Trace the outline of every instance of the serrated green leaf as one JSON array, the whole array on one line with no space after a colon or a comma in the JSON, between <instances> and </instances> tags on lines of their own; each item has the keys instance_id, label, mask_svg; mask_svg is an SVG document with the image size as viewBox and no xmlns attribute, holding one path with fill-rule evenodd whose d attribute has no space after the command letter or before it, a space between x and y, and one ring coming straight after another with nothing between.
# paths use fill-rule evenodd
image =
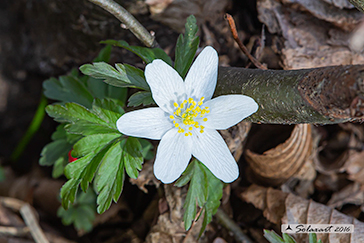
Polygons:
<instances>
[{"instance_id":1,"label":"serrated green leaf","mask_svg":"<svg viewBox=\"0 0 364 243\"><path fill-rule=\"evenodd\" d=\"M137 46L131 46L126 42L122 40L116 41L118 40L106 40L100 42L104 44L109 44L123 48L128 50L134 53L139 56L142 60L148 64L149 63L156 59L161 59L168 64L172 66L172 61L171 59L162 49L158 48L149 48Z\"/></svg>"},{"instance_id":2,"label":"serrated green leaf","mask_svg":"<svg viewBox=\"0 0 364 243\"><path fill-rule=\"evenodd\" d=\"M92 135L95 134L114 133L117 131L113 128L108 127L100 124L96 124L87 122L78 122L74 124L67 124L65 127L66 131L72 134L81 134L84 136Z\"/></svg>"},{"instance_id":3,"label":"serrated green leaf","mask_svg":"<svg viewBox=\"0 0 364 243\"><path fill-rule=\"evenodd\" d=\"M153 100L151 92L145 91L141 91L134 93L128 100L128 106L131 107L135 107L143 104L145 106L153 104L155 104L154 100Z\"/></svg>"},{"instance_id":4,"label":"serrated green leaf","mask_svg":"<svg viewBox=\"0 0 364 243\"><path fill-rule=\"evenodd\" d=\"M91 161L94 156L97 155L93 152L92 152L81 158L80 158L73 162L68 164L65 169L65 176L69 179L82 179L82 174L83 174L86 167Z\"/></svg>"},{"instance_id":5,"label":"serrated green leaf","mask_svg":"<svg viewBox=\"0 0 364 243\"><path fill-rule=\"evenodd\" d=\"M43 166L49 166L53 165L57 161L67 156L68 150L69 152L72 148L72 144L68 143L66 139L58 139L48 144L43 148L41 153L41 157L39 161L39 164Z\"/></svg>"},{"instance_id":6,"label":"serrated green leaf","mask_svg":"<svg viewBox=\"0 0 364 243\"><path fill-rule=\"evenodd\" d=\"M63 102L74 102L90 108L93 100L93 97L89 91L86 87L77 77L70 75L66 76L62 76L58 79L54 78L49 79L43 82L44 94L47 98Z\"/></svg>"},{"instance_id":7,"label":"serrated green leaf","mask_svg":"<svg viewBox=\"0 0 364 243\"><path fill-rule=\"evenodd\" d=\"M107 83L114 86L123 88L128 87L139 88L145 90L151 90L145 80L143 71L127 64L123 65L124 64L115 64L116 68L115 68L108 64L103 62L94 62L96 63L81 65L80 70L83 74L88 75L94 78L103 80Z\"/></svg>"},{"instance_id":8,"label":"serrated green leaf","mask_svg":"<svg viewBox=\"0 0 364 243\"><path fill-rule=\"evenodd\" d=\"M284 242L287 243L296 243L296 242L293 237L292 237L289 235L285 233L282 234Z\"/></svg>"},{"instance_id":9,"label":"serrated green leaf","mask_svg":"<svg viewBox=\"0 0 364 243\"><path fill-rule=\"evenodd\" d=\"M206 179L208 183L208 194L206 202L203 208L204 208L204 217L199 236L200 238L208 223L210 223L212 219L212 217L217 211L220 205L220 201L222 197L223 191L223 183L210 172L206 166L199 162L201 167L204 171L206 174Z\"/></svg>"},{"instance_id":10,"label":"serrated green leaf","mask_svg":"<svg viewBox=\"0 0 364 243\"><path fill-rule=\"evenodd\" d=\"M53 166L52 173L52 177L56 179L57 178L58 178L64 174L64 169L68 163L68 159L65 157L59 157L61 158L57 159Z\"/></svg>"},{"instance_id":11,"label":"serrated green leaf","mask_svg":"<svg viewBox=\"0 0 364 243\"><path fill-rule=\"evenodd\" d=\"M99 116L97 117L99 117L109 124L109 127L114 127L112 128L117 129L116 124L117 120L125 113L123 109L120 105L116 103L112 100L104 99L103 100L95 99L92 105L93 108L93 112Z\"/></svg>"},{"instance_id":12,"label":"serrated green leaf","mask_svg":"<svg viewBox=\"0 0 364 243\"><path fill-rule=\"evenodd\" d=\"M70 206L66 211L62 207L57 210L57 216L62 218L62 223L65 225L69 225L73 223L77 230L83 230L87 232L91 230L93 226L92 223L95 218L96 209L95 200L95 194L92 190L88 190L86 193L80 192L77 196L75 204Z\"/></svg>"},{"instance_id":13,"label":"serrated green leaf","mask_svg":"<svg viewBox=\"0 0 364 243\"><path fill-rule=\"evenodd\" d=\"M142 147L142 155L145 160L149 160L153 158L154 158L154 154L152 150L153 149L153 145L149 141L145 139L140 139L140 138L138 139Z\"/></svg>"},{"instance_id":14,"label":"serrated green leaf","mask_svg":"<svg viewBox=\"0 0 364 243\"><path fill-rule=\"evenodd\" d=\"M199 43L199 37L195 35L197 34L198 28L195 17L192 15L187 18L185 26L185 34L183 35L181 34L178 39L177 42L175 54L175 65L174 67L179 74L184 79L191 65L197 50Z\"/></svg>"},{"instance_id":15,"label":"serrated green leaf","mask_svg":"<svg viewBox=\"0 0 364 243\"><path fill-rule=\"evenodd\" d=\"M142 149L142 148L138 139L132 137L128 137L123 148L123 158L125 169L129 177L136 179L138 176L139 171L142 169L143 158L141 153Z\"/></svg>"},{"instance_id":16,"label":"serrated green leaf","mask_svg":"<svg viewBox=\"0 0 364 243\"><path fill-rule=\"evenodd\" d=\"M62 186L60 195L61 195L62 202L62 206L64 209L68 209L71 203L72 204L74 201L77 193L79 182L80 184L80 179L70 179Z\"/></svg>"},{"instance_id":17,"label":"serrated green leaf","mask_svg":"<svg viewBox=\"0 0 364 243\"><path fill-rule=\"evenodd\" d=\"M75 103L66 103L64 106L56 104L57 105L48 105L46 108L46 112L47 112L49 116L53 117L55 121L62 122L73 123L80 122L84 121L85 122L108 125L108 124L98 117L88 109L83 106L80 105Z\"/></svg>"},{"instance_id":18,"label":"serrated green leaf","mask_svg":"<svg viewBox=\"0 0 364 243\"><path fill-rule=\"evenodd\" d=\"M272 230L273 231L264 230L264 234L263 236L271 243L284 243L284 240L276 233Z\"/></svg>"},{"instance_id":19,"label":"serrated green leaf","mask_svg":"<svg viewBox=\"0 0 364 243\"><path fill-rule=\"evenodd\" d=\"M115 139L121 137L121 133L108 133L106 134L95 134L87 136L78 141L73 147L72 156L75 157L81 157L93 152L94 153L96 153L96 151L100 151L103 147Z\"/></svg>"},{"instance_id":20,"label":"serrated green leaf","mask_svg":"<svg viewBox=\"0 0 364 243\"><path fill-rule=\"evenodd\" d=\"M185 201L184 206L185 211L184 215L184 219L185 229L188 230L191 226L194 219L196 215L196 208L198 204L201 208L205 203L207 198L208 190L208 185L207 176L204 170L199 162L195 160L193 160L183 174L182 177L186 176L191 178L189 187ZM181 181L186 181L181 179L178 185L181 185Z\"/></svg>"},{"instance_id":21,"label":"serrated green leaf","mask_svg":"<svg viewBox=\"0 0 364 243\"><path fill-rule=\"evenodd\" d=\"M124 170L123 164L121 160L122 156L122 147L125 140L114 143L106 153L102 160L97 174L95 178L96 188L99 193L97 200L98 207L97 208L98 213L102 213L107 210L110 206L113 198L119 198L123 185L123 179L125 178L120 178Z\"/></svg>"}]
</instances>

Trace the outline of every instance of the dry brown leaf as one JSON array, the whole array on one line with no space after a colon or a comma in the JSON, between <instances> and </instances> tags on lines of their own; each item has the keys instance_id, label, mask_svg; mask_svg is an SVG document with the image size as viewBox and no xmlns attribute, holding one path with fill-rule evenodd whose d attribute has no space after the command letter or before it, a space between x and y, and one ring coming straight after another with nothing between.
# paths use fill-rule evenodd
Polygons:
<instances>
[{"instance_id":1,"label":"dry brown leaf","mask_svg":"<svg viewBox=\"0 0 364 243\"><path fill-rule=\"evenodd\" d=\"M149 161L145 163L144 162L143 167L137 178L137 179L130 178L129 181L133 184L138 186L140 190L141 190L146 193L148 193L148 191L145 187L145 185L154 185L158 188L160 186L161 182L155 178L153 171L153 161Z\"/></svg>"},{"instance_id":2,"label":"dry brown leaf","mask_svg":"<svg viewBox=\"0 0 364 243\"><path fill-rule=\"evenodd\" d=\"M203 237L198 240L198 236L201 225L203 220L201 217L191 228L187 233L184 228L183 215L184 210L183 205L185 190L187 188L179 188L172 185L164 185L165 193L166 200L170 210L162 214L158 217L158 221L156 225L154 225L146 238L146 243L173 243L192 242L190 243L204 242Z\"/></svg>"},{"instance_id":3,"label":"dry brown leaf","mask_svg":"<svg viewBox=\"0 0 364 243\"><path fill-rule=\"evenodd\" d=\"M262 210L265 217L270 221L276 224L354 224L355 229L353 234L317 234L318 238L322 240L323 243L343 242L348 243L353 243L364 242L364 223L357 220L325 205L315 202L311 200L307 200L289 193L285 193L279 190L253 185L240 195L242 199L253 204L256 207ZM294 236L298 242L308 242L308 235L304 234L296 234Z\"/></svg>"},{"instance_id":4,"label":"dry brown leaf","mask_svg":"<svg viewBox=\"0 0 364 243\"><path fill-rule=\"evenodd\" d=\"M349 157L349 158L345 166L346 171L349 175L348 174L348 179L361 183L363 186L364 184L364 151L356 153L355 153Z\"/></svg>"},{"instance_id":5,"label":"dry brown leaf","mask_svg":"<svg viewBox=\"0 0 364 243\"><path fill-rule=\"evenodd\" d=\"M364 185L360 185L359 183L352 183L350 184L339 191L332 194L331 198L327 204L329 206L335 208L340 208L344 205L349 203L352 204L356 205L360 205L364 204Z\"/></svg>"},{"instance_id":6,"label":"dry brown leaf","mask_svg":"<svg viewBox=\"0 0 364 243\"><path fill-rule=\"evenodd\" d=\"M221 22L221 20L227 7L229 3L229 0L202 0L198 1L190 0L147 0L147 4L150 6L150 10L152 15L152 19L160 22L170 27L180 33L184 31L184 27L186 19L189 15L193 15L196 17L198 24L202 24L208 21L213 27L219 17Z\"/></svg>"},{"instance_id":7,"label":"dry brown leaf","mask_svg":"<svg viewBox=\"0 0 364 243\"><path fill-rule=\"evenodd\" d=\"M310 171L310 181L314 179L315 175L314 171L309 168L312 168L310 157L312 150L312 144L311 127L307 124L300 124L295 126L289 138L284 142L273 148L268 150L261 154L248 149L245 154L246 159L251 169L257 177L257 180L264 184L277 185L283 183L296 174L302 177L308 178L305 171ZM258 143L262 144L268 142L264 139L259 139ZM260 145L255 145L256 147Z\"/></svg>"},{"instance_id":8,"label":"dry brown leaf","mask_svg":"<svg viewBox=\"0 0 364 243\"><path fill-rule=\"evenodd\" d=\"M265 24L270 32L280 35L285 39L282 51L283 64L285 69L315 68L324 66L358 64L364 62L364 53L358 53L350 51L349 37L351 32L359 22L362 17L361 13L355 9L340 9L321 1L315 0L303 0L293 1L296 3L291 5L292 0L284 0L285 5L275 0L257 0L258 17L261 22Z\"/></svg>"},{"instance_id":9,"label":"dry brown leaf","mask_svg":"<svg viewBox=\"0 0 364 243\"><path fill-rule=\"evenodd\" d=\"M236 125L226 130L220 130L220 132L222 136L227 144L230 151L233 155L237 162L240 158L243 152L243 145L246 139L251 127L251 123L249 122L241 122Z\"/></svg>"}]
</instances>

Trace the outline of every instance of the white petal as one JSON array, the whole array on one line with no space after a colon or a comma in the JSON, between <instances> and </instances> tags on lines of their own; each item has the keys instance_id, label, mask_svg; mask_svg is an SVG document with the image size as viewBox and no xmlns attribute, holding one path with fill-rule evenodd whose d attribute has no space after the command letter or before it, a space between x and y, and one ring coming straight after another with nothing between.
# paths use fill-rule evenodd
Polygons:
<instances>
[{"instance_id":1,"label":"white petal","mask_svg":"<svg viewBox=\"0 0 364 243\"><path fill-rule=\"evenodd\" d=\"M154 173L157 179L161 180L164 183L171 183L181 176L182 173L186 168L191 158L191 137L187 137L182 133L178 133L178 129L170 129L162 138L158 147L155 161L154 166Z\"/></svg>"},{"instance_id":2,"label":"white petal","mask_svg":"<svg viewBox=\"0 0 364 243\"><path fill-rule=\"evenodd\" d=\"M131 136L153 139L161 139L164 134L169 130L174 127L167 113L157 107L153 107L129 112L120 117L117 122L117 127L120 132L126 135Z\"/></svg>"},{"instance_id":3,"label":"white petal","mask_svg":"<svg viewBox=\"0 0 364 243\"><path fill-rule=\"evenodd\" d=\"M216 50L209 46L207 46L198 56L192 65L185 79L185 81L187 96L198 100L202 97L205 97L205 100L210 100L215 90L217 80L218 64L218 56Z\"/></svg>"},{"instance_id":4,"label":"white petal","mask_svg":"<svg viewBox=\"0 0 364 243\"><path fill-rule=\"evenodd\" d=\"M243 95L223 95L215 98L204 103L205 106L209 107L210 113L205 117L209 119L202 124L206 127L214 129L226 129L236 124L245 118L256 112L258 108L258 104L251 97Z\"/></svg>"},{"instance_id":5,"label":"white petal","mask_svg":"<svg viewBox=\"0 0 364 243\"><path fill-rule=\"evenodd\" d=\"M177 72L170 66L160 59L156 59L151 63L146 66L145 70L145 74L146 80L150 87L151 88L152 96L154 100L160 108L169 113L173 113L174 108L173 103L178 101L179 103L185 99L185 87L184 83L182 79Z\"/></svg>"},{"instance_id":6,"label":"white petal","mask_svg":"<svg viewBox=\"0 0 364 243\"><path fill-rule=\"evenodd\" d=\"M237 164L235 160L231 154L226 144L221 136L216 130L210 129L205 129L204 133L192 136L193 142L193 148L192 155L204 164L216 177L225 182L229 183L237 179L239 175L239 170Z\"/></svg>"}]
</instances>

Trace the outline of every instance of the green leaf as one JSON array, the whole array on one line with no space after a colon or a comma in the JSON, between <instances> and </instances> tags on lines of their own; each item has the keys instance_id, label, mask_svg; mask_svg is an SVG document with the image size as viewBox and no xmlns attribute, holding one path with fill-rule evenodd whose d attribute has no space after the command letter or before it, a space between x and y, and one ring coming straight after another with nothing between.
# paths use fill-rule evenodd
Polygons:
<instances>
[{"instance_id":1,"label":"green leaf","mask_svg":"<svg viewBox=\"0 0 364 243\"><path fill-rule=\"evenodd\" d=\"M104 83L102 79L96 79L92 77L87 76L87 81L86 79L87 87L94 98L100 99L109 98L116 99L120 101L124 104L125 104L127 97L127 89L118 87L112 86L106 83Z\"/></svg>"},{"instance_id":2,"label":"green leaf","mask_svg":"<svg viewBox=\"0 0 364 243\"><path fill-rule=\"evenodd\" d=\"M64 169L68 163L68 158L64 157L60 157L60 158L56 160L53 166L52 175L53 178L58 178L64 174Z\"/></svg>"},{"instance_id":3,"label":"green leaf","mask_svg":"<svg viewBox=\"0 0 364 243\"><path fill-rule=\"evenodd\" d=\"M93 100L93 97L89 91L83 83L76 77L72 75L62 76L58 79L54 78L51 78L43 82L44 94L46 97L51 99L56 100L63 102L74 102L82 105L86 107L90 108Z\"/></svg>"},{"instance_id":4,"label":"green leaf","mask_svg":"<svg viewBox=\"0 0 364 243\"><path fill-rule=\"evenodd\" d=\"M109 128L110 127L117 129L116 124L117 120L125 113L122 107L118 104L112 100L104 99L103 100L95 99L92 106L93 108L93 112L99 116L97 117L99 117L109 124Z\"/></svg>"},{"instance_id":5,"label":"green leaf","mask_svg":"<svg viewBox=\"0 0 364 243\"><path fill-rule=\"evenodd\" d=\"M282 234L284 242L287 243L295 243L295 241L293 237L285 233Z\"/></svg>"},{"instance_id":6,"label":"green leaf","mask_svg":"<svg viewBox=\"0 0 364 243\"><path fill-rule=\"evenodd\" d=\"M106 127L105 125L97 124L86 122L82 121L84 122L80 122L73 124L69 124L65 126L66 131L73 134L81 134L85 136L96 134L113 133L117 132L116 131L114 128Z\"/></svg>"},{"instance_id":7,"label":"green leaf","mask_svg":"<svg viewBox=\"0 0 364 243\"><path fill-rule=\"evenodd\" d=\"M271 243L285 243L283 239L276 233L272 230L273 231L264 230L264 237Z\"/></svg>"},{"instance_id":8,"label":"green leaf","mask_svg":"<svg viewBox=\"0 0 364 243\"><path fill-rule=\"evenodd\" d=\"M139 171L142 169L143 158L141 153L142 149L141 145L138 139L132 137L128 137L123 149L123 157L125 169L129 177L136 179L138 176Z\"/></svg>"},{"instance_id":9,"label":"green leaf","mask_svg":"<svg viewBox=\"0 0 364 243\"><path fill-rule=\"evenodd\" d=\"M114 45L128 50L134 53L139 56L142 60L148 64L149 63L156 59L161 59L168 64L172 66L172 61L171 59L162 49L158 48L149 48L137 46L131 46L126 42L122 40L116 41L118 40L104 40L106 41L101 41L101 43Z\"/></svg>"},{"instance_id":10,"label":"green leaf","mask_svg":"<svg viewBox=\"0 0 364 243\"><path fill-rule=\"evenodd\" d=\"M317 237L316 233L309 233L309 243L317 243Z\"/></svg>"},{"instance_id":11,"label":"green leaf","mask_svg":"<svg viewBox=\"0 0 364 243\"><path fill-rule=\"evenodd\" d=\"M208 223L210 223L212 219L212 217L217 211L220 205L220 201L222 197L223 191L223 183L210 172L206 166L201 163L200 164L206 174L206 178L208 185L208 194L206 202L204 206L204 212L205 212L203 221L199 235L200 238L205 229Z\"/></svg>"},{"instance_id":12,"label":"green leaf","mask_svg":"<svg viewBox=\"0 0 364 243\"><path fill-rule=\"evenodd\" d=\"M199 37L195 35L197 34L198 28L195 17L192 15L187 18L185 26L185 34L183 35L181 34L178 39L177 42L175 54L175 68L182 78L184 79L191 65L198 47L199 43Z\"/></svg>"},{"instance_id":13,"label":"green leaf","mask_svg":"<svg viewBox=\"0 0 364 243\"><path fill-rule=\"evenodd\" d=\"M200 163L195 160L193 160L184 172L182 177L186 177L190 178L190 184L185 201L184 206L185 211L184 215L184 219L185 229L187 230L191 227L192 223L196 216L196 209L197 203L201 208L205 203L208 195L208 183L206 174ZM186 180L180 178L175 185L178 186L182 185Z\"/></svg>"},{"instance_id":14,"label":"green leaf","mask_svg":"<svg viewBox=\"0 0 364 243\"><path fill-rule=\"evenodd\" d=\"M66 211L64 208L60 207L57 212L57 216L62 218L62 223L65 225L69 225L73 223L77 230L83 230L87 232L91 231L93 227L92 224L95 218L96 208L95 202L96 200L96 196L93 190L88 190L86 193L82 192L78 193L75 205L71 205Z\"/></svg>"},{"instance_id":15,"label":"green leaf","mask_svg":"<svg viewBox=\"0 0 364 243\"><path fill-rule=\"evenodd\" d=\"M74 123L82 121L99 124L107 125L104 121L97 116L88 109L83 106L80 105L75 103L66 103L64 106L56 104L57 105L48 105L46 108L46 112L57 121L59 122L63 122Z\"/></svg>"},{"instance_id":16,"label":"green leaf","mask_svg":"<svg viewBox=\"0 0 364 243\"><path fill-rule=\"evenodd\" d=\"M111 54L112 47L111 45L107 45L103 48L102 48L98 55L93 61L96 62L109 62Z\"/></svg>"},{"instance_id":17,"label":"green leaf","mask_svg":"<svg viewBox=\"0 0 364 243\"><path fill-rule=\"evenodd\" d=\"M129 106L135 107L143 104L145 106L152 104L155 104L154 100L153 100L151 92L145 91L140 91L135 93L131 96L130 97L128 101L128 106L131 107Z\"/></svg>"},{"instance_id":18,"label":"green leaf","mask_svg":"<svg viewBox=\"0 0 364 243\"><path fill-rule=\"evenodd\" d=\"M123 65L124 64L116 64L116 69L110 65L104 62L94 62L96 63L81 65L80 70L83 74L88 75L94 78L104 80L104 82L117 87L126 87L139 88L145 90L151 90L145 80L143 71L127 64Z\"/></svg>"},{"instance_id":19,"label":"green leaf","mask_svg":"<svg viewBox=\"0 0 364 243\"><path fill-rule=\"evenodd\" d=\"M108 133L106 134L95 134L87 136L78 141L73 147L72 156L75 157L81 157L93 152L94 153L102 148L106 145L111 141L122 136L121 135L120 133Z\"/></svg>"},{"instance_id":20,"label":"green leaf","mask_svg":"<svg viewBox=\"0 0 364 243\"><path fill-rule=\"evenodd\" d=\"M125 140L114 143L111 147L106 153L102 160L97 174L95 180L97 191L99 194L97 200L98 207L97 209L98 213L102 213L106 211L110 207L112 199L118 199L121 193L123 185L124 179L124 168L123 164L121 160L122 156L122 145Z\"/></svg>"},{"instance_id":21,"label":"green leaf","mask_svg":"<svg viewBox=\"0 0 364 243\"><path fill-rule=\"evenodd\" d=\"M74 201L77 193L79 182L80 184L81 179L70 179L62 186L60 195L61 195L62 202L62 206L64 209L68 209L71 203L72 204Z\"/></svg>"},{"instance_id":22,"label":"green leaf","mask_svg":"<svg viewBox=\"0 0 364 243\"><path fill-rule=\"evenodd\" d=\"M43 148L41 153L41 157L39 161L39 164L43 166L50 166L54 164L59 160L62 160L67 157L68 152L72 149L72 144L68 143L67 139L65 138L63 139L59 139L52 142L48 144Z\"/></svg>"},{"instance_id":23,"label":"green leaf","mask_svg":"<svg viewBox=\"0 0 364 243\"><path fill-rule=\"evenodd\" d=\"M148 140L144 139L140 139L140 138L138 139L142 147L142 155L145 160L150 160L150 159L154 158L153 147L152 142L151 144Z\"/></svg>"}]
</instances>

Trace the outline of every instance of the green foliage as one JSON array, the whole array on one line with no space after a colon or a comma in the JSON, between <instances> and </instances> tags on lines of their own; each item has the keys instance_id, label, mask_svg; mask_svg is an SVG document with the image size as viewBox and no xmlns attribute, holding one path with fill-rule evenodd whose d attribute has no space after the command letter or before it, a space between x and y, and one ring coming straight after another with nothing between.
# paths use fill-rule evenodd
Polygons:
<instances>
[{"instance_id":1,"label":"green foliage","mask_svg":"<svg viewBox=\"0 0 364 243\"><path fill-rule=\"evenodd\" d=\"M62 223L65 225L69 225L73 223L77 230L83 230L87 232L91 231L93 227L92 222L94 221L95 217L96 206L95 202L96 196L93 190L87 190L87 192L85 193L81 191L78 193L77 198L74 205L71 205L66 211L64 208L60 207L57 212L58 217L62 218Z\"/></svg>"},{"instance_id":2,"label":"green foliage","mask_svg":"<svg viewBox=\"0 0 364 243\"><path fill-rule=\"evenodd\" d=\"M199 38L196 34L198 30L198 26L197 26L195 17L192 15L187 18L187 22L185 25L185 34L183 35L181 34L178 39L177 42L175 54L175 65L174 67L179 74L184 79L191 65L198 47L199 43Z\"/></svg>"},{"instance_id":3,"label":"green foliage","mask_svg":"<svg viewBox=\"0 0 364 243\"><path fill-rule=\"evenodd\" d=\"M4 170L0 165L0 182L4 181L6 179Z\"/></svg>"},{"instance_id":4,"label":"green foliage","mask_svg":"<svg viewBox=\"0 0 364 243\"><path fill-rule=\"evenodd\" d=\"M201 235L204 230L206 226L212 219L212 215L215 214L220 204L220 200L222 196L222 192L223 186L222 182L213 175L203 164L196 160L193 160L175 184L176 186L180 187L185 185L190 182L187 195L185 200L184 207L185 211L184 216L185 229L187 230L191 227L192 223L196 216L196 206L198 205L204 212L204 219L200 234Z\"/></svg>"},{"instance_id":5,"label":"green foliage","mask_svg":"<svg viewBox=\"0 0 364 243\"><path fill-rule=\"evenodd\" d=\"M62 76L57 79L55 78L51 78L43 82L44 94L47 98L59 101L63 103L72 102L77 103L86 107L90 108L92 104L94 98L102 99L106 98L110 98L118 100L124 104L125 104L127 95L127 90L123 88L114 87L102 82L102 80L99 80L92 77L84 76L80 76L77 70L75 68L71 73L65 76ZM94 59L95 63L97 61L101 62L103 61L107 62L110 58L111 46L108 45L101 50L97 58Z\"/></svg>"},{"instance_id":6,"label":"green foliage","mask_svg":"<svg viewBox=\"0 0 364 243\"><path fill-rule=\"evenodd\" d=\"M135 93L131 96L130 97L128 101L128 106L132 106L135 107L140 105L144 105L145 106L150 105L155 103L152 97L152 96L151 92L145 91L140 91Z\"/></svg>"},{"instance_id":7,"label":"green foliage","mask_svg":"<svg viewBox=\"0 0 364 243\"><path fill-rule=\"evenodd\" d=\"M102 79L106 83L118 87L124 87L138 88L144 90L150 90L150 89L144 77L144 73L142 70L127 64L115 64L115 68L109 64L102 62L95 62L92 64L85 64L80 67L80 71L84 74L92 77L98 79Z\"/></svg>"},{"instance_id":8,"label":"green foliage","mask_svg":"<svg viewBox=\"0 0 364 243\"><path fill-rule=\"evenodd\" d=\"M101 41L101 43L106 44L108 44L116 46L127 49L128 50L139 56L146 64L150 63L155 59L161 59L168 64L172 66L172 61L171 59L162 49L158 48L152 48L154 49L143 47L135 46L131 46L126 42L122 40L108 40L104 41Z\"/></svg>"},{"instance_id":9,"label":"green foliage","mask_svg":"<svg viewBox=\"0 0 364 243\"><path fill-rule=\"evenodd\" d=\"M277 233L272 230L271 231L267 230L264 230L264 237L271 243L296 243L295 239L291 236L285 233L282 234L282 237L280 237ZM310 233L309 236L309 243L322 243L321 239L317 241L317 238L316 233Z\"/></svg>"}]
</instances>

